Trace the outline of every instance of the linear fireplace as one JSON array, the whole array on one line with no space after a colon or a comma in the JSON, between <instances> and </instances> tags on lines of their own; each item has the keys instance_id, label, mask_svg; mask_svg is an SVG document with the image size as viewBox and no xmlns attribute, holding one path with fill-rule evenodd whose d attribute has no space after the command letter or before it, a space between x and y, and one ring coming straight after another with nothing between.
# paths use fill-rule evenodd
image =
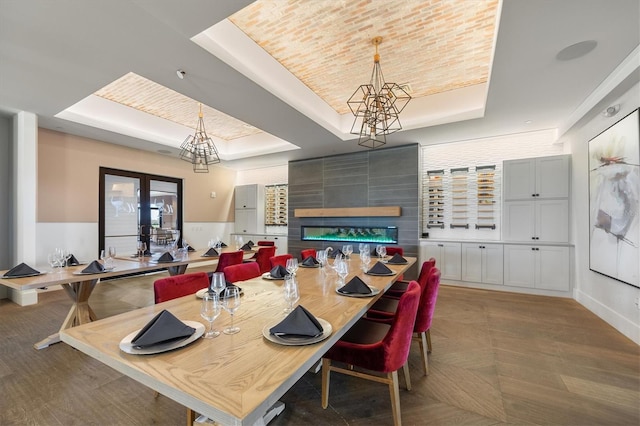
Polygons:
<instances>
[{"instance_id":1,"label":"linear fireplace","mask_svg":"<svg viewBox=\"0 0 640 426\"><path fill-rule=\"evenodd\" d=\"M397 244L398 240L398 230L396 226L380 227L362 227L340 226L301 226L301 240L306 241L326 241L375 243L386 244Z\"/></svg>"}]
</instances>

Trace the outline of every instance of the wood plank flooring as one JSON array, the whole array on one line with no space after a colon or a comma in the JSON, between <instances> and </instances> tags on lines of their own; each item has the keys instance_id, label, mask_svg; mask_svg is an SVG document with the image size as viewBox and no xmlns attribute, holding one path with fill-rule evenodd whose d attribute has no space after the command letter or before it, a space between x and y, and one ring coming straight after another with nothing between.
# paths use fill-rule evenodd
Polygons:
<instances>
[{"instance_id":1,"label":"wood plank flooring","mask_svg":"<svg viewBox=\"0 0 640 426\"><path fill-rule=\"evenodd\" d=\"M407 391L401 387L402 418L405 425L493 425L502 424L529 425L640 425L640 348L573 300L468 289L442 285L432 328L433 352L430 356L431 375L421 376L420 353L416 344L410 354L413 390ZM0 425L184 425L185 408L163 396L155 398L152 391L62 343L37 352L31 344L57 331L71 304L62 290L41 293L39 305L20 307L6 300L0 300ZM331 377L329 408L323 411L320 402L320 374L307 373L283 398L288 409L271 423L276 426L307 424L332 425L375 425L392 424L387 386L336 374ZM90 302L95 312L101 318L153 303L152 282L166 273L109 281L98 284Z\"/></svg>"}]
</instances>

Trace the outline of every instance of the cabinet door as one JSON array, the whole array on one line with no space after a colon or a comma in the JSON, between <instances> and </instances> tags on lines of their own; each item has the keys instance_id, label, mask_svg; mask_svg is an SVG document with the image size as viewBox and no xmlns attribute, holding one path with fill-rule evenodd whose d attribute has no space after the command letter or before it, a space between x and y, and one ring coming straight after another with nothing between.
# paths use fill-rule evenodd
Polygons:
<instances>
[{"instance_id":1,"label":"cabinet door","mask_svg":"<svg viewBox=\"0 0 640 426\"><path fill-rule=\"evenodd\" d=\"M461 280L461 243L442 243L442 260L440 269L442 278L454 280Z\"/></svg>"},{"instance_id":2,"label":"cabinet door","mask_svg":"<svg viewBox=\"0 0 640 426\"><path fill-rule=\"evenodd\" d=\"M429 259L433 257L436 261L436 267L441 269L442 258L441 254L443 245L443 243L427 242L422 242L420 247L421 249L421 262L427 261Z\"/></svg>"},{"instance_id":3,"label":"cabinet door","mask_svg":"<svg viewBox=\"0 0 640 426\"><path fill-rule=\"evenodd\" d=\"M483 251L481 244L467 244L465 243L461 245L462 254L461 277L462 281L478 282L482 282L482 263Z\"/></svg>"},{"instance_id":4,"label":"cabinet door","mask_svg":"<svg viewBox=\"0 0 640 426\"><path fill-rule=\"evenodd\" d=\"M503 176L504 196L505 200L522 199L531 199L535 191L535 159L522 159L516 160L503 161Z\"/></svg>"},{"instance_id":5,"label":"cabinet door","mask_svg":"<svg viewBox=\"0 0 640 426\"><path fill-rule=\"evenodd\" d=\"M567 198L569 195L569 186L570 178L569 173L570 157L566 155L536 158L536 190L537 198Z\"/></svg>"},{"instance_id":6,"label":"cabinet door","mask_svg":"<svg viewBox=\"0 0 640 426\"><path fill-rule=\"evenodd\" d=\"M539 241L550 242L568 242L569 238L568 200L564 199L556 200L537 200L535 203L535 235Z\"/></svg>"},{"instance_id":7,"label":"cabinet door","mask_svg":"<svg viewBox=\"0 0 640 426\"><path fill-rule=\"evenodd\" d=\"M257 233L257 211L254 209L235 209L235 226L234 228L236 233L242 233L246 234L249 233L253 234Z\"/></svg>"},{"instance_id":8,"label":"cabinet door","mask_svg":"<svg viewBox=\"0 0 640 426\"><path fill-rule=\"evenodd\" d=\"M504 209L503 214L503 239L506 241L536 241L532 238L535 236L534 201L510 201L503 204Z\"/></svg>"},{"instance_id":9,"label":"cabinet door","mask_svg":"<svg viewBox=\"0 0 640 426\"><path fill-rule=\"evenodd\" d=\"M504 285L533 288L535 280L535 252L534 247L526 245L504 245Z\"/></svg>"},{"instance_id":10,"label":"cabinet door","mask_svg":"<svg viewBox=\"0 0 640 426\"><path fill-rule=\"evenodd\" d=\"M499 244L482 244L482 282L485 283L503 285L503 245Z\"/></svg>"},{"instance_id":11,"label":"cabinet door","mask_svg":"<svg viewBox=\"0 0 640 426\"><path fill-rule=\"evenodd\" d=\"M536 252L537 256L536 269L536 288L563 291L568 291L570 286L569 267L569 247L543 246L539 246Z\"/></svg>"},{"instance_id":12,"label":"cabinet door","mask_svg":"<svg viewBox=\"0 0 640 426\"><path fill-rule=\"evenodd\" d=\"M245 209L243 208L255 209L257 208L258 190L258 185L242 185L235 188L235 208L238 209Z\"/></svg>"}]
</instances>

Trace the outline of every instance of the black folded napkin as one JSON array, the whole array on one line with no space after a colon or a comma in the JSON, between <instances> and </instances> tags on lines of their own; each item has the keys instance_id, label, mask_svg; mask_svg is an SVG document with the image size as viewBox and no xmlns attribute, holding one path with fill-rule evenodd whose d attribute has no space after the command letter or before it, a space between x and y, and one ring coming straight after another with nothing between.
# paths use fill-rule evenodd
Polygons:
<instances>
[{"instance_id":1,"label":"black folded napkin","mask_svg":"<svg viewBox=\"0 0 640 426\"><path fill-rule=\"evenodd\" d=\"M310 267L314 267L318 265L319 265L319 263L316 258L312 256L308 256L308 257L304 259L301 263L301 265Z\"/></svg>"},{"instance_id":2,"label":"black folded napkin","mask_svg":"<svg viewBox=\"0 0 640 426\"><path fill-rule=\"evenodd\" d=\"M76 266L80 264L80 263L77 259L72 253L69 258L66 262L66 266Z\"/></svg>"},{"instance_id":3,"label":"black folded napkin","mask_svg":"<svg viewBox=\"0 0 640 426\"><path fill-rule=\"evenodd\" d=\"M252 246L248 243L244 244L241 248L241 250L246 251L252 250Z\"/></svg>"},{"instance_id":4,"label":"black folded napkin","mask_svg":"<svg viewBox=\"0 0 640 426\"><path fill-rule=\"evenodd\" d=\"M331 252L331 258L336 258L337 255L340 254L344 257L344 253L339 249L338 249Z\"/></svg>"},{"instance_id":5,"label":"black folded napkin","mask_svg":"<svg viewBox=\"0 0 640 426\"><path fill-rule=\"evenodd\" d=\"M218 251L214 248L210 248L201 256L208 257L212 257L219 256L219 255Z\"/></svg>"},{"instance_id":6,"label":"black folded napkin","mask_svg":"<svg viewBox=\"0 0 640 426\"><path fill-rule=\"evenodd\" d=\"M157 260L157 262L172 262L174 261L174 257L168 252L164 252Z\"/></svg>"},{"instance_id":7,"label":"black folded napkin","mask_svg":"<svg viewBox=\"0 0 640 426\"><path fill-rule=\"evenodd\" d=\"M189 252L193 252L196 251L192 246L188 245L187 247L187 251Z\"/></svg>"},{"instance_id":8,"label":"black folded napkin","mask_svg":"<svg viewBox=\"0 0 640 426\"><path fill-rule=\"evenodd\" d=\"M242 292L242 288L228 281L226 281L226 286L222 293L221 294L221 299L225 299L227 296L227 289L234 288L238 288L238 293L241 294Z\"/></svg>"},{"instance_id":9,"label":"black folded napkin","mask_svg":"<svg viewBox=\"0 0 640 426\"><path fill-rule=\"evenodd\" d=\"M143 348L163 343L168 343L172 341L179 340L191 336L195 331L195 329L185 324L168 311L164 310L157 315L146 325L139 332L131 341L135 348Z\"/></svg>"},{"instance_id":10,"label":"black folded napkin","mask_svg":"<svg viewBox=\"0 0 640 426\"><path fill-rule=\"evenodd\" d=\"M228 246L223 242L220 242L220 247L223 248Z\"/></svg>"},{"instance_id":11,"label":"black folded napkin","mask_svg":"<svg viewBox=\"0 0 640 426\"><path fill-rule=\"evenodd\" d=\"M391 274L394 272L385 265L379 261L373 265L373 267L368 270L367 273L376 274Z\"/></svg>"},{"instance_id":12,"label":"black folded napkin","mask_svg":"<svg viewBox=\"0 0 640 426\"><path fill-rule=\"evenodd\" d=\"M407 262L407 260L402 256L398 253L395 253L388 261L387 263L390 264L406 264Z\"/></svg>"},{"instance_id":13,"label":"black folded napkin","mask_svg":"<svg viewBox=\"0 0 640 426\"><path fill-rule=\"evenodd\" d=\"M286 270L286 268L281 265L276 265L276 266L272 268L270 272L270 276L273 278L279 278L277 279L283 278L290 273Z\"/></svg>"},{"instance_id":14,"label":"black folded napkin","mask_svg":"<svg viewBox=\"0 0 640 426\"><path fill-rule=\"evenodd\" d=\"M105 269L103 265L99 261L95 260L94 260L85 268L80 272L85 273L99 273L104 272Z\"/></svg>"},{"instance_id":15,"label":"black folded napkin","mask_svg":"<svg viewBox=\"0 0 640 426\"><path fill-rule=\"evenodd\" d=\"M247 245L250 247L252 247L256 244L251 240L250 239L247 243Z\"/></svg>"},{"instance_id":16,"label":"black folded napkin","mask_svg":"<svg viewBox=\"0 0 640 426\"><path fill-rule=\"evenodd\" d=\"M283 337L315 337L320 335L324 332L323 328L317 319L308 311L303 306L298 305L285 319L270 329L270 334Z\"/></svg>"},{"instance_id":17,"label":"black folded napkin","mask_svg":"<svg viewBox=\"0 0 640 426\"><path fill-rule=\"evenodd\" d=\"M7 271L3 276L10 277L18 277L30 275L40 274L40 271L36 270L24 263L22 263Z\"/></svg>"},{"instance_id":18,"label":"black folded napkin","mask_svg":"<svg viewBox=\"0 0 640 426\"><path fill-rule=\"evenodd\" d=\"M338 292L348 294L371 294L372 292L371 288L364 283L357 275L346 284L338 290Z\"/></svg>"}]
</instances>

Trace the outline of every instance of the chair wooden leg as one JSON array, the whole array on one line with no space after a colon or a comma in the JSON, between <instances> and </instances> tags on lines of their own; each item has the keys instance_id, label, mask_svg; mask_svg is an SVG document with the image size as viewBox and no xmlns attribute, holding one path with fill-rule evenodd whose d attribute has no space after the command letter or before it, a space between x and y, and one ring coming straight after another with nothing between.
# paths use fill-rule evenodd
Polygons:
<instances>
[{"instance_id":1,"label":"chair wooden leg","mask_svg":"<svg viewBox=\"0 0 640 426\"><path fill-rule=\"evenodd\" d=\"M426 338L428 346L428 353L431 353L432 351L432 346L430 333L430 329L426 331Z\"/></svg>"},{"instance_id":2,"label":"chair wooden leg","mask_svg":"<svg viewBox=\"0 0 640 426\"><path fill-rule=\"evenodd\" d=\"M423 366L424 374L426 377L429 373L428 364L428 331L419 333L419 344L423 361Z\"/></svg>"},{"instance_id":3,"label":"chair wooden leg","mask_svg":"<svg viewBox=\"0 0 640 426\"><path fill-rule=\"evenodd\" d=\"M188 408L187 409L187 415L186 422L187 426L193 426L194 423L196 419L196 412Z\"/></svg>"},{"instance_id":4,"label":"chair wooden leg","mask_svg":"<svg viewBox=\"0 0 640 426\"><path fill-rule=\"evenodd\" d=\"M401 426L400 402L399 391L398 375L397 371L393 371L395 372L388 373L387 376L390 381L389 384L389 388L392 408L392 412L395 426Z\"/></svg>"},{"instance_id":5,"label":"chair wooden leg","mask_svg":"<svg viewBox=\"0 0 640 426\"><path fill-rule=\"evenodd\" d=\"M155 391L154 392L154 398L156 398L156 400L159 396L159 392Z\"/></svg>"},{"instance_id":6,"label":"chair wooden leg","mask_svg":"<svg viewBox=\"0 0 640 426\"><path fill-rule=\"evenodd\" d=\"M322 408L325 409L328 407L329 388L330 374L330 360L327 358L322 358L322 379L321 394Z\"/></svg>"},{"instance_id":7,"label":"chair wooden leg","mask_svg":"<svg viewBox=\"0 0 640 426\"><path fill-rule=\"evenodd\" d=\"M411 389L411 383L409 370L408 361L402 366L403 371L405 380L405 385L407 390L410 391Z\"/></svg>"}]
</instances>

